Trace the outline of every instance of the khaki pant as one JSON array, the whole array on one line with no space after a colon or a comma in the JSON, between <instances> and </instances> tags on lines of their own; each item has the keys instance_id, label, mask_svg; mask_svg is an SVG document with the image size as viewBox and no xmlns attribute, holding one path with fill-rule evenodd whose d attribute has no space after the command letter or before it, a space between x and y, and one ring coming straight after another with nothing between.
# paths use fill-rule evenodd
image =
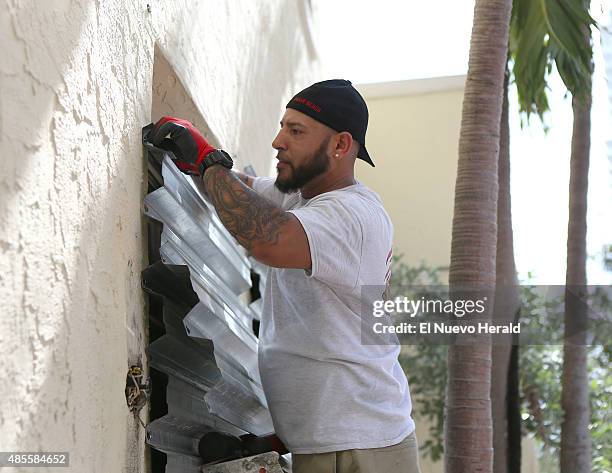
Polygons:
<instances>
[{"instance_id":1,"label":"khaki pant","mask_svg":"<svg viewBox=\"0 0 612 473\"><path fill-rule=\"evenodd\" d=\"M414 431L398 444L386 447L366 449L355 449L315 454L292 454L292 473L420 473L418 458L418 449L416 436Z\"/></svg>"}]
</instances>

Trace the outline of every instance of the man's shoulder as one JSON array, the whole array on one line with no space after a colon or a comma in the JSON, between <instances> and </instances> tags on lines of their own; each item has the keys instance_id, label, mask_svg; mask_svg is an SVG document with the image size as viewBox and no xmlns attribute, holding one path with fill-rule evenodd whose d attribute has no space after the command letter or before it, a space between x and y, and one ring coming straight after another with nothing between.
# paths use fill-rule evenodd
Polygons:
<instances>
[{"instance_id":1,"label":"man's shoulder","mask_svg":"<svg viewBox=\"0 0 612 473\"><path fill-rule=\"evenodd\" d=\"M384 227L392 228L391 220L383 205L382 201L378 194L363 184L358 182L357 184L323 194L312 199L307 205L324 207L329 206L338 209L338 213L348 218L352 218L358 221L363 230Z\"/></svg>"},{"instance_id":2,"label":"man's shoulder","mask_svg":"<svg viewBox=\"0 0 612 473\"><path fill-rule=\"evenodd\" d=\"M366 216L375 216L386 220L390 220L389 216L384 207L382 200L378 194L368 187L361 183L357 183L352 190L347 197L347 203L353 207L357 212Z\"/></svg>"}]
</instances>

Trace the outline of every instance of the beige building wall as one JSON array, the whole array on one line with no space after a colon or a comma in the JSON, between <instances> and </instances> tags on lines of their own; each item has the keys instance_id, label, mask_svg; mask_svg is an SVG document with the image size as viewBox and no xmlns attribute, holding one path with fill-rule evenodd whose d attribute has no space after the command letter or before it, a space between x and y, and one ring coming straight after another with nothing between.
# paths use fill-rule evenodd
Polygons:
<instances>
[{"instance_id":1,"label":"beige building wall","mask_svg":"<svg viewBox=\"0 0 612 473\"><path fill-rule=\"evenodd\" d=\"M146 264L146 237L141 203L147 187L141 144L141 128L165 112L191 113L213 141L234 154L240 167L251 162L259 174L266 174L273 154L270 143L289 95L312 82L317 66L310 30L311 14L307 0L233 1L104 1L84 0L24 1L0 1L0 41L4 47L0 73L0 299L3 305L0 320L0 442L3 451L69 451L71 472L145 472L144 430L128 411L124 392L128 365L145 361L146 333L145 303L140 284L140 272Z\"/></svg>"},{"instance_id":2,"label":"beige building wall","mask_svg":"<svg viewBox=\"0 0 612 473\"><path fill-rule=\"evenodd\" d=\"M424 261L429 265L449 266L454 190L457 165L459 131L463 93L464 76L447 77L357 86L368 104L370 116L366 140L369 152L377 166L373 168L358 161L357 178L379 193L392 220L395 230L395 254L403 253L405 263L414 266Z\"/></svg>"},{"instance_id":3,"label":"beige building wall","mask_svg":"<svg viewBox=\"0 0 612 473\"><path fill-rule=\"evenodd\" d=\"M369 110L369 124L366 139L368 150L375 164L375 169L358 160L356 177L380 195L391 218L395 228L394 253L404 255L403 261L413 267L424 261L428 266L448 266L450 262L450 250L459 136L465 76L445 77L373 84L363 84L357 87L366 100ZM524 436L522 444L522 465L524 473L537 473L539 469L537 461L535 440ZM421 473L443 473L443 461L434 462L421 456ZM417 437L422 445L428 437L429 423L415 415ZM448 272L444 271L440 274L445 278Z\"/></svg>"}]
</instances>

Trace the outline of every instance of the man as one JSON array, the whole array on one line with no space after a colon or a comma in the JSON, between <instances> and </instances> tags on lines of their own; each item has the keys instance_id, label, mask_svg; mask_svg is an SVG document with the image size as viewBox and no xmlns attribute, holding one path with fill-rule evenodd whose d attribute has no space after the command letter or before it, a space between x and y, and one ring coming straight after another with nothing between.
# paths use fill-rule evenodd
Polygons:
<instances>
[{"instance_id":1,"label":"man","mask_svg":"<svg viewBox=\"0 0 612 473\"><path fill-rule=\"evenodd\" d=\"M374 165L364 144L369 112L364 101L348 80L329 80L310 86L290 99L272 146L278 151L277 178L253 178L232 170L232 160L226 152L212 148L189 122L164 116L153 128L153 143L174 151L179 169L203 177L207 193L225 227L255 258L270 267L263 304L258 358L262 383L277 435L292 453L294 473L367 472L418 472L417 448L407 380L397 360L398 345L369 345L361 342L361 286L374 285L384 288L389 279L393 228L378 196L353 178L356 157Z\"/></svg>"}]
</instances>

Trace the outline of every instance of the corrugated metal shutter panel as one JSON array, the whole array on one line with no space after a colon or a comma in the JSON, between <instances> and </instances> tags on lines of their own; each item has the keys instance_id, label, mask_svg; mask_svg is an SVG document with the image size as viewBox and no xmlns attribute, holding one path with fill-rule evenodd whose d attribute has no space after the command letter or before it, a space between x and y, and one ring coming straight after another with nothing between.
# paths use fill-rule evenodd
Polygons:
<instances>
[{"instance_id":1,"label":"corrugated metal shutter panel","mask_svg":"<svg viewBox=\"0 0 612 473\"><path fill-rule=\"evenodd\" d=\"M166 333L151 344L149 350L151 366L168 375L166 398L169 414L151 422L147 428L147 442L168 455L166 473L201 472L203 460L198 456L198 441L208 432L215 431L238 435L248 432L261 435L274 431L261 385L257 364L257 339L253 331L253 319L260 319L261 301L248 306L238 297L251 288L251 267L260 273L260 287L265 287L265 267L249 260L230 234L224 228L196 181L180 172L168 157L162 157L159 151L149 148L149 181L159 187L145 197L145 214L163 223L159 253L163 260L152 265L143 272L143 288L163 297L163 321Z\"/></svg>"}]
</instances>

